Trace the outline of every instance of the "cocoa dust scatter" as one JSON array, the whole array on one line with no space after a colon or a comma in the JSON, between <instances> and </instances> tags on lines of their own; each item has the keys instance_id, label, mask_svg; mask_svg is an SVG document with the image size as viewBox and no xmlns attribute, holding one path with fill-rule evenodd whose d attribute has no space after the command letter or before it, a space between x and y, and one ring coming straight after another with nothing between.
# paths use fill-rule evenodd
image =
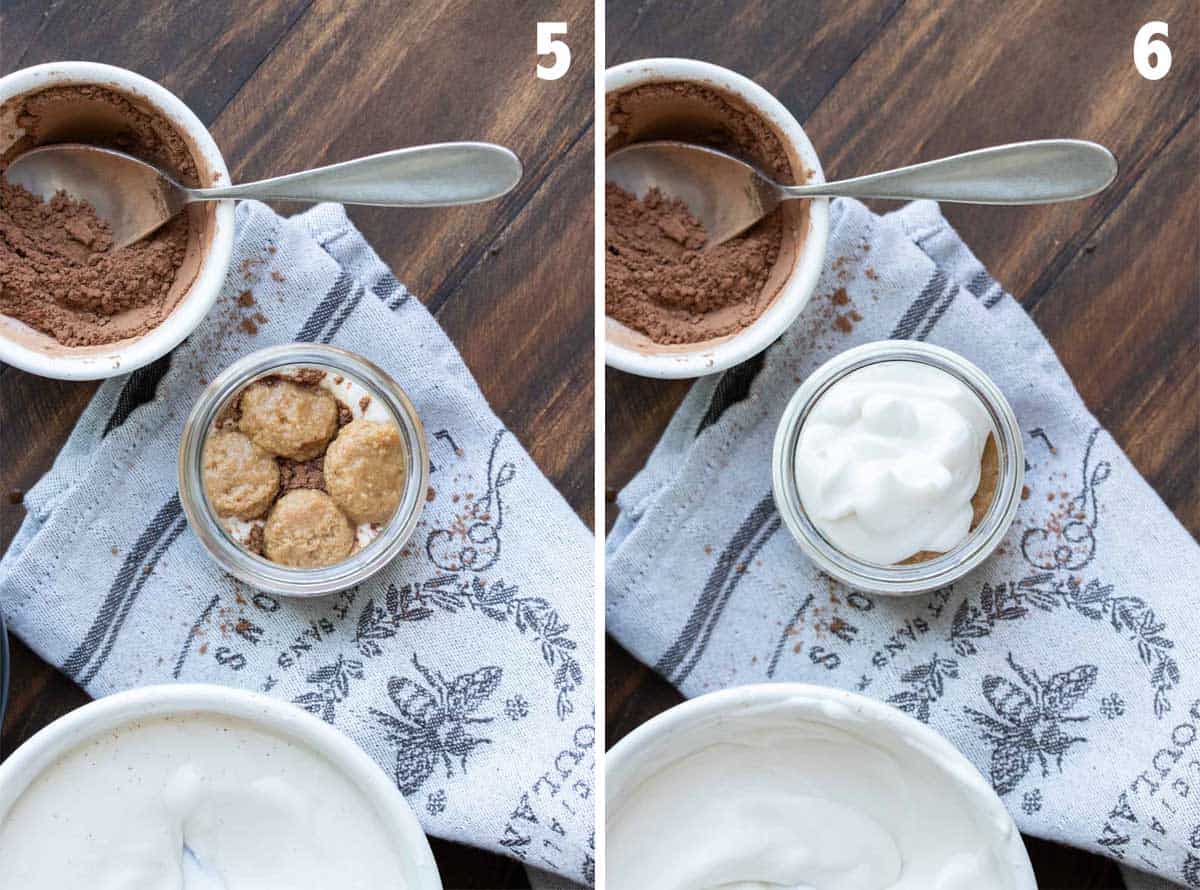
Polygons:
<instances>
[{"instance_id":1,"label":"cocoa dust scatter","mask_svg":"<svg viewBox=\"0 0 1200 890\"><path fill-rule=\"evenodd\" d=\"M258 331L258 325L250 318L243 318L240 323L241 330L247 334L253 336L257 335Z\"/></svg>"},{"instance_id":2,"label":"cocoa dust scatter","mask_svg":"<svg viewBox=\"0 0 1200 890\"><path fill-rule=\"evenodd\" d=\"M285 276L277 270L273 270L271 273L271 277L274 281L279 282L284 282L287 280Z\"/></svg>"},{"instance_id":3,"label":"cocoa dust scatter","mask_svg":"<svg viewBox=\"0 0 1200 890\"><path fill-rule=\"evenodd\" d=\"M847 335L853 332L855 325L864 318L855 307L853 301L845 287L839 287L827 296L832 310L826 310L826 315L829 315L832 326L839 333ZM832 263L834 268L842 268L846 261L846 257L840 257Z\"/></svg>"},{"instance_id":4,"label":"cocoa dust scatter","mask_svg":"<svg viewBox=\"0 0 1200 890\"><path fill-rule=\"evenodd\" d=\"M365 395L360 398L359 403L360 411L364 414L366 413L371 403L371 399L370 395Z\"/></svg>"},{"instance_id":5,"label":"cocoa dust scatter","mask_svg":"<svg viewBox=\"0 0 1200 890\"><path fill-rule=\"evenodd\" d=\"M252 290L245 290L239 294L237 301L240 306L244 308L248 308L256 305Z\"/></svg>"},{"instance_id":6,"label":"cocoa dust scatter","mask_svg":"<svg viewBox=\"0 0 1200 890\"><path fill-rule=\"evenodd\" d=\"M261 258L246 258L241 263L240 268L243 278L248 281L256 277L258 267L264 265L266 261Z\"/></svg>"},{"instance_id":7,"label":"cocoa dust scatter","mask_svg":"<svg viewBox=\"0 0 1200 890\"><path fill-rule=\"evenodd\" d=\"M431 502L435 500L436 496L436 490L432 487L428 487L426 495L426 501Z\"/></svg>"},{"instance_id":8,"label":"cocoa dust scatter","mask_svg":"<svg viewBox=\"0 0 1200 890\"><path fill-rule=\"evenodd\" d=\"M1022 487L1021 498L1022 500L1026 500L1030 497L1031 491L1028 485Z\"/></svg>"}]
</instances>

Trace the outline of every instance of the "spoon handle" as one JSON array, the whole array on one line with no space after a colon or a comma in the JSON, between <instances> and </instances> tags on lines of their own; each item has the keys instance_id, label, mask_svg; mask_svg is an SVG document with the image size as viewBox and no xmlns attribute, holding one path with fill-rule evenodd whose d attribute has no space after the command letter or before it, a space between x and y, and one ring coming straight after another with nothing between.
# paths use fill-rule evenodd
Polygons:
<instances>
[{"instance_id":1,"label":"spoon handle","mask_svg":"<svg viewBox=\"0 0 1200 890\"><path fill-rule=\"evenodd\" d=\"M879 173L824 184L780 187L780 198L828 196L897 199L932 199L945 202L1007 205L1048 203L1086 197L1104 189L1117 175L1117 161L1107 149L1093 142L1067 139L1054 139L1014 143L977 150Z\"/></svg>"},{"instance_id":2,"label":"spoon handle","mask_svg":"<svg viewBox=\"0 0 1200 890\"><path fill-rule=\"evenodd\" d=\"M521 162L512 151L490 143L461 142L429 145L391 151L306 171L228 187L186 190L188 201L239 198L309 201L331 201L350 204L394 206L448 206L483 202L499 197L514 187L522 176Z\"/></svg>"}]
</instances>

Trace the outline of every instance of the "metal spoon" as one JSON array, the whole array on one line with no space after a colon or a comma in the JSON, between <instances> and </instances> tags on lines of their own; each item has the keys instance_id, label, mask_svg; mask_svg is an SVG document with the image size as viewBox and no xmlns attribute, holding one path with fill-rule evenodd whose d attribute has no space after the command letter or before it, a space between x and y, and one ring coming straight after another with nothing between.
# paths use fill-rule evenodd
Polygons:
<instances>
[{"instance_id":1,"label":"metal spoon","mask_svg":"<svg viewBox=\"0 0 1200 890\"><path fill-rule=\"evenodd\" d=\"M720 151L677 141L638 142L614 152L606 160L606 179L640 197L652 187L684 202L708 233L707 247L715 246L744 231L773 210L783 200L829 196L910 200L925 198L948 202L990 204L1039 204L1083 198L1103 190L1117 175L1117 162L1109 150L1089 141L1059 139L1024 142L986 148L888 171L835 182L795 186L780 185L749 164Z\"/></svg>"},{"instance_id":2,"label":"metal spoon","mask_svg":"<svg viewBox=\"0 0 1200 890\"><path fill-rule=\"evenodd\" d=\"M252 198L395 206L449 206L482 202L497 198L511 190L522 177L522 163L512 151L492 143L463 142L428 145L386 152L328 166L241 185L202 189L186 188L155 167L125 153L84 144L67 143L37 147L17 157L5 172L6 179L49 201L59 189L76 199L87 201L112 228L113 248L125 246L155 231L190 202L237 198Z\"/></svg>"}]
</instances>

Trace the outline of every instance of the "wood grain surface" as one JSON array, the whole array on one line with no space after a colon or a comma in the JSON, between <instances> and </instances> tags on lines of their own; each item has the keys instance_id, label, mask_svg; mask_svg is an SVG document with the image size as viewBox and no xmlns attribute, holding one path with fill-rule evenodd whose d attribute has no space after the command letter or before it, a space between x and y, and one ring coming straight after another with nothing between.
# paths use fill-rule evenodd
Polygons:
<instances>
[{"instance_id":1,"label":"wood grain surface","mask_svg":"<svg viewBox=\"0 0 1200 890\"><path fill-rule=\"evenodd\" d=\"M40 62L82 58L119 65L158 80L182 98L210 128L237 182L414 144L461 139L491 140L512 147L525 163L520 186L498 203L447 210L350 209L350 215L398 277L429 307L460 351L494 409L586 523L593 522L592 205L593 6L590 0L525 0L514 5L462 0L322 2L287 0L224 3L121 0L84 4L58 0L0 1L0 75ZM18 499L49 466L96 386L42 380L11 368L0 368L0 549L7 548L24 515ZM85 694L14 639L12 699L2 734L6 752L47 723L86 701ZM437 840L433 847L447 888L528 887L522 868L513 861ZM554 83L535 79L535 22L567 21L574 62L566 76ZM300 207L276 205L284 213Z\"/></svg>"},{"instance_id":2,"label":"wood grain surface","mask_svg":"<svg viewBox=\"0 0 1200 890\"><path fill-rule=\"evenodd\" d=\"M944 206L947 217L998 280L1024 304L1054 346L1085 401L1192 535L1200 533L1200 184L1200 70L1194 49L1200 44L1200 16L1193 0L1024 0L1020 2L900 0L782 3L754 0L739 3L609 0L606 25L607 65L651 56L684 56L714 62L748 75L775 94L804 126L830 178L856 175L996 143L1054 136L1090 138L1109 146L1121 162L1115 183L1095 200L1030 208ZM640 468L690 384L647 380L609 370L606 377L607 523L616 517L615 495ZM610 640L606 660L607 744L681 699L673 688ZM1028 844L1042 890L1107 890L1124 886L1114 864L1089 854L1031 839ZM1175 64L1167 78L1153 83L1137 75L1132 62L1133 38L1141 24L1154 18L1169 22Z\"/></svg>"}]
</instances>

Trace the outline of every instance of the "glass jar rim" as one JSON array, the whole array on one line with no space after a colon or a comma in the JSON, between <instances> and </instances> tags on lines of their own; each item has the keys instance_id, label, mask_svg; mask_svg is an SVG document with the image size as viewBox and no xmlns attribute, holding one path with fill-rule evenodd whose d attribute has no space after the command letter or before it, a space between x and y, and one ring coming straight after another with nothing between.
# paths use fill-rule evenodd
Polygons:
<instances>
[{"instance_id":1,"label":"glass jar rim","mask_svg":"<svg viewBox=\"0 0 1200 890\"><path fill-rule=\"evenodd\" d=\"M774 498L782 518L801 548L820 570L858 590L894 596L914 595L947 586L977 567L993 552L1013 523L1024 482L1024 451L1021 431L1009 401L986 373L958 353L922 341L886 340L863 344L834 356L809 375L796 391L783 412L774 441L772 468ZM829 542L807 515L800 496L794 470L795 453L802 425L817 402L835 382L867 366L894 361L914 361L940 369L964 384L980 401L989 415L998 455L998 486L983 520L955 548L919 563L884 565L869 563L846 553Z\"/></svg>"},{"instance_id":2,"label":"glass jar rim","mask_svg":"<svg viewBox=\"0 0 1200 890\"><path fill-rule=\"evenodd\" d=\"M327 344L294 343L264 348L241 358L222 371L201 394L184 424L178 459L178 480L181 502L189 524L211 558L227 573L263 592L295 597L323 596L354 586L380 571L398 555L413 534L422 511L429 482L429 458L424 428L409 397L390 375L362 356ZM395 418L405 445L408 463L404 489L395 514L368 545L333 565L308 569L285 567L260 557L234 541L215 514L203 490L201 453L206 439L220 411L234 393L255 380L286 368L313 367L346 375L382 402Z\"/></svg>"}]
</instances>

